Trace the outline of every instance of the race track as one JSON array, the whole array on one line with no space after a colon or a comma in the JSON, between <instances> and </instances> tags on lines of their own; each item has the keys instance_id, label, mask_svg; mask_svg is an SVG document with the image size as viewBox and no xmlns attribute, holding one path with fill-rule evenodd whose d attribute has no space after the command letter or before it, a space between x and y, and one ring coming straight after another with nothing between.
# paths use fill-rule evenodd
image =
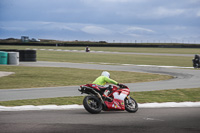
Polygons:
<instances>
[{"instance_id":1,"label":"race track","mask_svg":"<svg viewBox=\"0 0 200 133\"><path fill-rule=\"evenodd\" d=\"M105 132L114 133L161 133L200 133L200 108L164 108L148 109L140 108L137 113L129 113L125 111L121 112L120 111L114 112L115 111L107 112L103 112L100 114L94 115L89 113L82 109L74 110L47 111L30 111L8 112L0 112L0 131L3 133L58 133L107 133Z\"/></svg>"},{"instance_id":2,"label":"race track","mask_svg":"<svg viewBox=\"0 0 200 133\"><path fill-rule=\"evenodd\" d=\"M53 62L39 61L37 62L21 62L20 65L23 66L45 67L63 67L70 68L91 69L119 71L138 72L150 73L165 74L170 75L174 77L173 79L163 81L159 81L140 83L129 83L127 84L132 92L137 91L150 91L157 90L172 89L195 88L200 87L200 81L199 83L200 75L200 70L175 68L150 66L125 65L105 65L89 64L75 63L57 62ZM48 87L38 88L16 89L1 89L0 92L0 101L16 100L25 99L49 98L54 97L79 96L81 95L79 91L77 91L78 87L79 86L67 86L65 87Z\"/></svg>"}]
</instances>

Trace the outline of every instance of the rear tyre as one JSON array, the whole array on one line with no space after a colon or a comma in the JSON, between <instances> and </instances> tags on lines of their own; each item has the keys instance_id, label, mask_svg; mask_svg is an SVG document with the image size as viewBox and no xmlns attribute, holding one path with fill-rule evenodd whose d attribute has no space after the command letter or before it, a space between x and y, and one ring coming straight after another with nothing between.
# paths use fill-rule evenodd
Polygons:
<instances>
[{"instance_id":1,"label":"rear tyre","mask_svg":"<svg viewBox=\"0 0 200 133\"><path fill-rule=\"evenodd\" d=\"M84 108L90 113L95 114L97 114L101 112L102 108L102 104L100 100L96 97L94 96L86 96L83 101Z\"/></svg>"},{"instance_id":2,"label":"rear tyre","mask_svg":"<svg viewBox=\"0 0 200 133\"><path fill-rule=\"evenodd\" d=\"M135 100L131 97L130 96L128 100L126 97L125 102L125 110L128 112L133 113L137 112L138 108L138 104L137 104L136 100Z\"/></svg>"}]
</instances>

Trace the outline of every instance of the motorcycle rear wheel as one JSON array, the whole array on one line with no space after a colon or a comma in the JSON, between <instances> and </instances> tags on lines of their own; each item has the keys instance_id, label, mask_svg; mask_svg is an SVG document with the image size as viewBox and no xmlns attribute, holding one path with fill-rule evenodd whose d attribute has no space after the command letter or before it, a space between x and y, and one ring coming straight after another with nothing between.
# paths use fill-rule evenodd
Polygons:
<instances>
[{"instance_id":1,"label":"motorcycle rear wheel","mask_svg":"<svg viewBox=\"0 0 200 133\"><path fill-rule=\"evenodd\" d=\"M90 113L95 114L97 114L101 112L102 108L102 104L100 100L96 97L94 96L86 96L83 101L84 108Z\"/></svg>"},{"instance_id":2,"label":"motorcycle rear wheel","mask_svg":"<svg viewBox=\"0 0 200 133\"><path fill-rule=\"evenodd\" d=\"M125 110L128 112L133 113L137 112L138 108L138 104L137 104L136 100L131 97L129 99L125 98Z\"/></svg>"}]
</instances>

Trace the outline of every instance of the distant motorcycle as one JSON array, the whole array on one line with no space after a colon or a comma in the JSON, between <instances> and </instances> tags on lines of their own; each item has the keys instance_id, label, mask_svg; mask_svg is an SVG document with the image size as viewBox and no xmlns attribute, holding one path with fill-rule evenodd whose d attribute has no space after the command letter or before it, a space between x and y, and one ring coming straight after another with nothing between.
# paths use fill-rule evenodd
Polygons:
<instances>
[{"instance_id":1,"label":"distant motorcycle","mask_svg":"<svg viewBox=\"0 0 200 133\"><path fill-rule=\"evenodd\" d=\"M200 68L200 59L199 55L195 55L194 59L192 60L193 62L193 67L196 68Z\"/></svg>"},{"instance_id":2,"label":"distant motorcycle","mask_svg":"<svg viewBox=\"0 0 200 133\"><path fill-rule=\"evenodd\" d=\"M114 86L110 86L112 90L110 94L108 96L110 97L105 97L103 96L104 92L107 88L103 87L99 87L98 85L92 84L87 84L85 85L81 85L79 90L82 94L84 93L89 94L84 98L83 103L84 107L89 113L96 114L101 112L101 110L108 111L116 110L120 111L124 111L125 110L129 112L135 113L138 109L138 105L136 101L129 95L130 93L130 89L125 85L121 85L120 87Z\"/></svg>"}]
</instances>

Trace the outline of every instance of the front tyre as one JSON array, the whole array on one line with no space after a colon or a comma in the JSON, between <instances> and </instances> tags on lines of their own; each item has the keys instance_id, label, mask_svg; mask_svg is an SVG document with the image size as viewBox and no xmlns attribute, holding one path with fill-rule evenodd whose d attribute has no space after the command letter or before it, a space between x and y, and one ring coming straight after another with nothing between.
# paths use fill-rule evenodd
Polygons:
<instances>
[{"instance_id":1,"label":"front tyre","mask_svg":"<svg viewBox=\"0 0 200 133\"><path fill-rule=\"evenodd\" d=\"M95 114L100 113L102 109L102 103L101 102L97 97L93 96L86 96L83 101L84 108L90 113Z\"/></svg>"},{"instance_id":2,"label":"front tyre","mask_svg":"<svg viewBox=\"0 0 200 133\"><path fill-rule=\"evenodd\" d=\"M137 104L136 100L135 100L131 97L129 95L129 98L125 98L125 110L131 113L133 113L137 112L138 108L138 104Z\"/></svg>"}]
</instances>

